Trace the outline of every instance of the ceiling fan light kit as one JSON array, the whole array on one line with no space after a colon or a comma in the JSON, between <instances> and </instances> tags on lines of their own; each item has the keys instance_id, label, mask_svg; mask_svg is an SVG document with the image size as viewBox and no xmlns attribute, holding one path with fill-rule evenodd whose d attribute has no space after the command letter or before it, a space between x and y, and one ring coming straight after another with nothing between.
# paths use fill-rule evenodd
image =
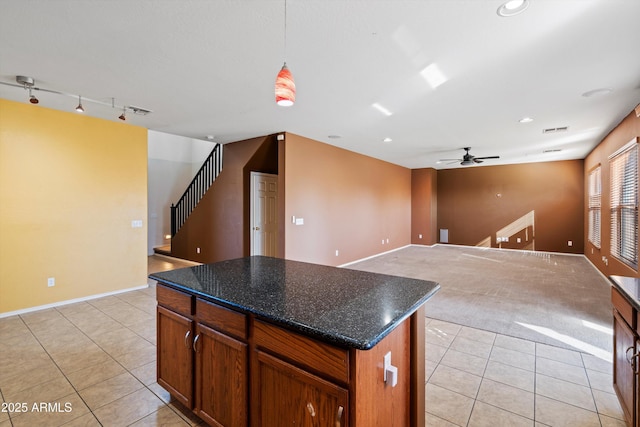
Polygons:
<instances>
[{"instance_id":1,"label":"ceiling fan light kit","mask_svg":"<svg viewBox=\"0 0 640 427\"><path fill-rule=\"evenodd\" d=\"M493 159L499 159L499 156L490 156L478 157L474 156L469 153L471 147L464 147L465 153L462 159L442 159L438 162L450 161L448 162L460 162L460 165L465 166L469 166L477 164L482 163L486 160Z\"/></svg>"}]
</instances>

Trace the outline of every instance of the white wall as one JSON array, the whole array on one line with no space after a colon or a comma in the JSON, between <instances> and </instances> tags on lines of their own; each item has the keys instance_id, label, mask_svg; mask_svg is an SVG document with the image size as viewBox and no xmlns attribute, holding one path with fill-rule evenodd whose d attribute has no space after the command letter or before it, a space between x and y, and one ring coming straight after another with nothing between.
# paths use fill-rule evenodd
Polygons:
<instances>
[{"instance_id":1,"label":"white wall","mask_svg":"<svg viewBox=\"0 0 640 427\"><path fill-rule=\"evenodd\" d=\"M152 255L154 247L166 245L170 242L163 237L170 233L170 205L177 202L215 145L213 142L178 136L149 130L148 135L148 254Z\"/></svg>"}]
</instances>

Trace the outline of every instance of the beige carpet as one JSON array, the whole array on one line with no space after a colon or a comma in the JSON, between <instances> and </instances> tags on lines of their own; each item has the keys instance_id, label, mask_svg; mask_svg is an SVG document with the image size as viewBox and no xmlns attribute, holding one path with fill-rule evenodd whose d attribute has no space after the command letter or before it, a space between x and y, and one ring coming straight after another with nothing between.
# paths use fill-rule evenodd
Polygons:
<instances>
[{"instance_id":1,"label":"beige carpet","mask_svg":"<svg viewBox=\"0 0 640 427\"><path fill-rule=\"evenodd\" d=\"M468 247L437 245L433 247L413 246L351 265L347 268L432 280L440 283L441 289L426 305L426 313L428 317L602 356L610 356L612 349L612 310L610 300L610 284L583 256L517 251L496 250Z\"/></svg>"}]
</instances>

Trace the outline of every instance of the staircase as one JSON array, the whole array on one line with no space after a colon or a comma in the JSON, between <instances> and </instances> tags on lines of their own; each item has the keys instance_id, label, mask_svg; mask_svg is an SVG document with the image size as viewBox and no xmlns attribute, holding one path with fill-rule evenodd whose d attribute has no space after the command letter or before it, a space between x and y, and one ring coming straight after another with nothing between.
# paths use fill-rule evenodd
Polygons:
<instances>
[{"instance_id":1,"label":"staircase","mask_svg":"<svg viewBox=\"0 0 640 427\"><path fill-rule=\"evenodd\" d=\"M173 237L180 229L184 224L189 216L220 173L222 169L222 145L217 143L177 203L171 205L171 236Z\"/></svg>"}]
</instances>

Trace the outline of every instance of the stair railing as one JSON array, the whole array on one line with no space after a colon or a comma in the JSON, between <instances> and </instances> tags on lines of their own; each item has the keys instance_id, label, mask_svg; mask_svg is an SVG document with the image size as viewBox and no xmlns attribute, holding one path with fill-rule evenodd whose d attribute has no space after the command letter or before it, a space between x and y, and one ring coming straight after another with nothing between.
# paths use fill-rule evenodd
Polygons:
<instances>
[{"instance_id":1,"label":"stair railing","mask_svg":"<svg viewBox=\"0 0 640 427\"><path fill-rule=\"evenodd\" d=\"M173 237L184 224L199 202L220 173L222 169L222 145L217 143L177 203L171 205L171 236Z\"/></svg>"}]
</instances>

